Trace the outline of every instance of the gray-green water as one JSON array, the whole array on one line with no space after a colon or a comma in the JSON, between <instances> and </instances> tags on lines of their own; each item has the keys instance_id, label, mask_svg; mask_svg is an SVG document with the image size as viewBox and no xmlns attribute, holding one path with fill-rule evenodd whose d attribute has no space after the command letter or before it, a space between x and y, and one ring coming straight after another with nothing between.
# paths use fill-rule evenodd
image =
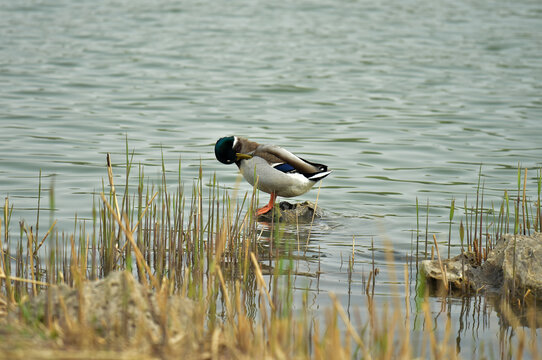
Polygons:
<instances>
[{"instance_id":1,"label":"gray-green water","mask_svg":"<svg viewBox=\"0 0 542 360\"><path fill-rule=\"evenodd\" d=\"M145 165L147 174L158 174L162 154L174 180L178 159L182 157L182 177L190 185L201 163L209 178L215 171L221 183L233 188L237 169L217 163L212 150L216 139L234 133L260 142L281 145L309 159L327 164L335 171L322 184L318 202L326 211L327 217L313 228L311 242L325 256L320 264L323 273L317 285L309 279L299 285L311 287L315 309L329 303L327 291L337 292L346 306L362 302L361 273L368 274L372 255L370 243L374 238L376 262L385 275L391 265L385 261L383 238L390 238L400 270L411 248L412 230L416 228L415 200L431 204L429 227L442 241L447 235L448 206L453 196L462 204L465 195L474 196L481 163L487 203L500 197L504 189L515 189L517 164L530 168L529 181L534 192L536 171L542 164L542 4L538 1L334 1L225 1L32 1L0 1L0 195L15 204L15 220L36 218L38 175L42 170L44 192L55 180L55 214L61 230L72 230L74 215L89 218L93 191L99 191L106 176L105 153L110 151L116 164L123 163L126 135L135 160ZM468 357L481 342L491 348L498 340L499 319L488 304L487 321L455 332L462 338L462 352ZM346 260L355 237L357 275L349 289ZM391 295L390 282L380 281L377 291L382 302ZM462 315L462 303L451 303L450 312L455 320ZM298 199L316 200L316 189ZM44 193L42 206L47 207L48 199ZM242 191L250 191L250 185L242 184Z\"/></svg>"}]
</instances>

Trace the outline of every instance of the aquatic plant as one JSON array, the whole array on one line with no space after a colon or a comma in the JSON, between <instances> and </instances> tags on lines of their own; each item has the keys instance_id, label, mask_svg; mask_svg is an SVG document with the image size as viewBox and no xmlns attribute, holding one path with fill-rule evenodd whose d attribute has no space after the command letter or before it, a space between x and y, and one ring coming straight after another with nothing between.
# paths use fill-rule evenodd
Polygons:
<instances>
[{"instance_id":1,"label":"aquatic plant","mask_svg":"<svg viewBox=\"0 0 542 360\"><path fill-rule=\"evenodd\" d=\"M351 358L378 359L427 357L452 359L457 357L457 347L451 336L451 318L446 320L443 336L439 337L433 330L433 316L426 291L416 292L417 311L412 315L409 305L409 267L404 265L405 305L401 304L400 295L380 312L375 305L375 285L378 272L373 255L372 267L365 288L366 306L357 310L353 316L347 313L335 295L330 294L331 304L322 317L313 312L305 291L300 306L294 306L293 299L297 257L310 243L297 239L295 245L285 240L282 225L272 223L269 230L260 227L254 217L256 206L256 192L238 197L220 186L214 174L206 183L201 165L188 197L181 181L180 160L175 183L168 183L163 159L161 180L157 186L147 179L143 167L139 166L135 183L129 181L133 167L133 156L127 150L123 194L117 191L111 158L107 157L107 183L95 197L91 232L87 228L87 220L75 219L73 234L55 231L55 221L41 237L36 226L20 221L18 236L11 231L13 204L6 198L0 223L0 299L0 317L5 326L1 336L8 340L0 342L0 352L9 357L32 357L37 355L27 343L36 341L50 352L39 354L42 358L62 356L91 357L175 358L181 356L204 359L265 357L306 359ZM76 316L71 316L63 310L68 320L61 322L49 313L34 313L31 300L44 293L48 306L52 306L48 288L56 284L66 284L81 292L85 282L106 277L115 271L126 271L134 275L140 284L159 299L177 296L192 299L195 305L192 329L194 342L187 347L186 339L173 336L167 330L171 320L161 306L155 316L161 330L157 338L143 336L152 330L143 328L131 340L127 328L119 327L112 338L94 328L84 314L86 305L79 295ZM519 358L527 351L536 355L536 341L527 342L529 334L515 321L511 311L508 318L517 334L520 346L514 349L511 338L502 338L503 348ZM478 249L482 232L482 207L466 214L480 219L480 230L469 221L466 229L469 248ZM415 342L411 326L413 316L424 323L420 341ZM348 269L350 280L355 270L355 237ZM389 263L395 263L389 243L386 253ZM269 240L261 240L264 231L269 231ZM426 217L426 238L428 231L428 221Z\"/></svg>"}]
</instances>

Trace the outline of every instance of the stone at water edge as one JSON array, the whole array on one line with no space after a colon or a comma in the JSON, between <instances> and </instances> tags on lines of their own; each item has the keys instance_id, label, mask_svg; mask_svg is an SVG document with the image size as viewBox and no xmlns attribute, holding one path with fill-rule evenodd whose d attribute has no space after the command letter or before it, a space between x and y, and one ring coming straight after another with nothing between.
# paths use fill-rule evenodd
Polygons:
<instances>
[{"instance_id":1,"label":"stone at water edge","mask_svg":"<svg viewBox=\"0 0 542 360\"><path fill-rule=\"evenodd\" d=\"M279 222L296 223L310 223L314 219L318 219L323 216L323 212L320 207L317 207L314 203L307 201L300 203L293 204L286 201L279 202L278 208L280 212L279 217ZM273 219L273 215L277 210L277 205L275 209L258 216L258 220L271 222Z\"/></svg>"},{"instance_id":2,"label":"stone at water edge","mask_svg":"<svg viewBox=\"0 0 542 360\"><path fill-rule=\"evenodd\" d=\"M520 292L517 296L523 296L527 290L531 290L537 298L542 298L542 233L536 233L531 236L521 235L516 236L509 234L504 235L498 242L493 252L495 254L487 262L493 262L502 269L504 281L511 290L515 277L515 286ZM514 252L515 254L515 265L514 262Z\"/></svg>"},{"instance_id":3,"label":"stone at water edge","mask_svg":"<svg viewBox=\"0 0 542 360\"><path fill-rule=\"evenodd\" d=\"M449 259L442 260L442 268L446 270L446 279L453 289L460 289L462 286L474 288L476 287L476 281L472 271L475 267L475 261L474 254L470 253L465 253ZM443 277L441 268L438 260L422 260L420 263L420 270L425 276L427 278L436 280L438 286L442 285Z\"/></svg>"},{"instance_id":4,"label":"stone at water edge","mask_svg":"<svg viewBox=\"0 0 542 360\"><path fill-rule=\"evenodd\" d=\"M442 262L447 268L446 274L449 284L457 290L463 288L503 294L507 289L516 289L516 296L522 297L529 291L537 298L542 298L542 233L535 233L529 236L523 235L516 236L508 234L501 237L490 252L486 261L480 266L476 265L472 254L467 253ZM420 269L428 278L442 282L442 273L438 260L425 260L421 262Z\"/></svg>"}]
</instances>

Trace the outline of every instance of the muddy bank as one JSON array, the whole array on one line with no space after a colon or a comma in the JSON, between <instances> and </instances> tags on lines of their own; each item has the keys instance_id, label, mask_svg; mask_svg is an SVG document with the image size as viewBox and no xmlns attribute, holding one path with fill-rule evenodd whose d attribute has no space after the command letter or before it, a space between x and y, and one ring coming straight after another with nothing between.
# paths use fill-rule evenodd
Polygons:
<instances>
[{"instance_id":1,"label":"muddy bank","mask_svg":"<svg viewBox=\"0 0 542 360\"><path fill-rule=\"evenodd\" d=\"M36 320L48 327L56 327L64 333L76 337L80 334L88 339L93 339L114 346L115 343L132 346L139 349L148 349L157 344L177 343L182 342L189 352L197 347L197 341L193 323L196 306L191 300L177 296L168 296L166 288L155 292L136 281L131 273L125 271L112 273L103 279L95 281L87 281L73 288L66 285L51 286L36 297L31 299L25 306L28 314L35 314ZM69 340L79 344L85 339L73 338Z\"/></svg>"},{"instance_id":2,"label":"muddy bank","mask_svg":"<svg viewBox=\"0 0 542 360\"><path fill-rule=\"evenodd\" d=\"M501 237L490 252L486 261L481 266L476 263L474 254L470 253L461 254L451 259L442 261L442 269L438 260L425 260L421 262L420 269L426 277L435 281L437 285L443 283L444 276L452 290L460 293L466 291L481 291L493 294L503 295L507 294L523 298L533 296L537 299L542 299L542 233L535 233L531 236L515 235L508 234Z\"/></svg>"}]
</instances>

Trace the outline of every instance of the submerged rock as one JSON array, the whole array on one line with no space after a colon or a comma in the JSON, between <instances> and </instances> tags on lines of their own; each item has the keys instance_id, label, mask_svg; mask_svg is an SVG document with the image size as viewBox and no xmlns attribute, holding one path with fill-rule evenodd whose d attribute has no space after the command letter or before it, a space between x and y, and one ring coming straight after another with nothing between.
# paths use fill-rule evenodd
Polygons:
<instances>
[{"instance_id":1,"label":"submerged rock","mask_svg":"<svg viewBox=\"0 0 542 360\"><path fill-rule=\"evenodd\" d=\"M463 290L468 289L478 291L484 291L503 294L509 292L514 295L523 297L528 293L532 294L537 298L542 298L542 233L536 233L530 236L519 235L515 236L508 234L501 237L490 252L486 261L481 265L477 264L474 254L470 253L461 254L451 259L442 261L442 265L449 285L455 290ZM421 264L421 270L427 277L442 284L444 274L438 260L423 260Z\"/></svg>"},{"instance_id":2,"label":"submerged rock","mask_svg":"<svg viewBox=\"0 0 542 360\"><path fill-rule=\"evenodd\" d=\"M323 215L323 211L313 203L308 201L301 203L293 204L286 201L281 201L278 207L275 205L275 209L259 216L258 215L258 220L271 222L274 215L276 220L278 215L278 221L292 223L309 223L315 219L321 218ZM278 214L276 214L278 208Z\"/></svg>"},{"instance_id":3,"label":"submerged rock","mask_svg":"<svg viewBox=\"0 0 542 360\"><path fill-rule=\"evenodd\" d=\"M191 343L195 343L192 319L195 309L194 303L190 300L177 296L168 296L166 292L161 290L155 292L139 283L129 272L112 272L106 278L96 281L88 281L79 286L74 288L64 285L52 286L30 301L31 314L38 314L38 320L45 322L56 322L62 327L73 328L74 323L91 329L109 342L122 339L137 345L150 345L163 342L169 339L184 339Z\"/></svg>"}]
</instances>

